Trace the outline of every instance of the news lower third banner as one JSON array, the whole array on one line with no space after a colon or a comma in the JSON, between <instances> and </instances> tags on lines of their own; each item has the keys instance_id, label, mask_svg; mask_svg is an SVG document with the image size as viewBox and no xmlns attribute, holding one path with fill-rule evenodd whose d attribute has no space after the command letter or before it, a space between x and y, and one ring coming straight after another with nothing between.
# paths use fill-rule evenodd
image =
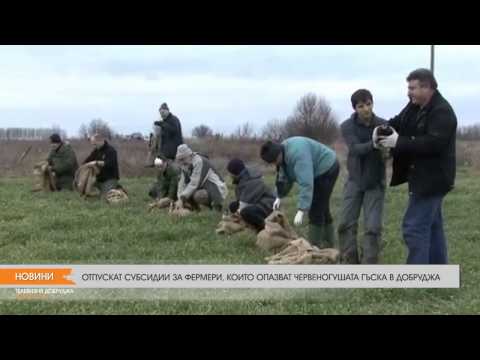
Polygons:
<instances>
[{"instance_id":1,"label":"news lower third banner","mask_svg":"<svg viewBox=\"0 0 480 360\"><path fill-rule=\"evenodd\" d=\"M454 265L0 265L0 288L122 289L283 289L336 288L460 288L460 265Z\"/></svg>"}]
</instances>

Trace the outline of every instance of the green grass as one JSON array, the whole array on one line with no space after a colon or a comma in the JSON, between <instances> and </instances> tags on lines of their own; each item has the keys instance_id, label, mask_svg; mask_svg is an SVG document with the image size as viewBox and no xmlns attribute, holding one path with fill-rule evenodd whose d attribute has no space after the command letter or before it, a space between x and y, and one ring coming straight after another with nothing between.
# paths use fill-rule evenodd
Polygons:
<instances>
[{"instance_id":1,"label":"green grass","mask_svg":"<svg viewBox=\"0 0 480 360\"><path fill-rule=\"evenodd\" d=\"M146 191L151 182L150 178L126 179L121 180L129 191L131 202L120 206L110 206L100 201L83 201L75 194L66 192L53 194L31 193L31 180L3 178L0 182L0 264L263 264L266 254L255 247L253 234L244 232L230 237L217 236L214 231L220 215L205 211L194 217L176 220L161 212L147 213L146 206L149 201ZM480 313L480 249L478 242L480 231L476 216L480 210L480 185L473 174L466 169L458 169L456 190L445 198L444 212L449 248L450 264L461 264L461 289L339 289L281 290L126 290L122 291L102 290L86 290L80 300L50 300L44 301L0 300L0 314L475 314ZM400 227L407 200L406 187L389 188L387 192L384 235L385 245L382 262L388 264L404 264L406 255ZM339 178L332 200L333 212L335 219L340 205L343 178ZM295 216L295 192L284 202L290 220ZM306 234L307 227L303 226L298 232Z\"/></svg>"}]
</instances>

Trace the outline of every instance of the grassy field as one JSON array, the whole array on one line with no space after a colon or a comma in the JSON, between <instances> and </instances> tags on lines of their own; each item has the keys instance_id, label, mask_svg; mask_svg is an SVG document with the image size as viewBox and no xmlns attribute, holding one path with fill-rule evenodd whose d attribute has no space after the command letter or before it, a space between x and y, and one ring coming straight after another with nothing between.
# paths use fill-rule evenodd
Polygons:
<instances>
[{"instance_id":1,"label":"grassy field","mask_svg":"<svg viewBox=\"0 0 480 360\"><path fill-rule=\"evenodd\" d=\"M83 201L75 194L66 192L53 194L31 193L31 179L19 178L1 178L0 183L0 264L262 264L266 255L255 247L252 233L241 233L228 238L215 235L214 230L220 215L205 211L195 217L183 219L172 219L163 212L147 213L146 206L149 201L146 191L151 182L151 178L133 178L121 180L130 193L131 202L114 208L100 201ZM480 185L474 173L466 169L458 169L456 190L446 197L444 211L449 248L450 264L461 264L461 289L326 289L304 290L203 290L148 292L130 291L118 292L106 291L102 293L105 299L29 301L25 300L0 300L0 314L475 314L480 313L480 228L476 216L480 208ZM385 247L382 262L388 264L404 264L406 255L401 236L400 226L406 204L406 187L390 188L387 195L384 233ZM339 178L332 201L334 217L338 214L343 178ZM295 196L291 195L285 203L290 221L295 213ZM298 231L306 235L307 226Z\"/></svg>"}]
</instances>

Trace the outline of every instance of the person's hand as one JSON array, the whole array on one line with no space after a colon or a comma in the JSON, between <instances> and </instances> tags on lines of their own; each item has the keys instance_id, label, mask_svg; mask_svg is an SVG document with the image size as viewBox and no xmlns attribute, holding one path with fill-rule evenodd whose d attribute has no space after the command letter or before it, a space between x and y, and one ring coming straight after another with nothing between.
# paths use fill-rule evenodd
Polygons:
<instances>
[{"instance_id":1,"label":"person's hand","mask_svg":"<svg viewBox=\"0 0 480 360\"><path fill-rule=\"evenodd\" d=\"M163 119L161 119L159 120L154 122L154 125L160 127L164 124L164 123Z\"/></svg>"},{"instance_id":2,"label":"person's hand","mask_svg":"<svg viewBox=\"0 0 480 360\"><path fill-rule=\"evenodd\" d=\"M276 199L273 204L273 210L279 210L281 204L281 200L280 198L276 198Z\"/></svg>"},{"instance_id":3,"label":"person's hand","mask_svg":"<svg viewBox=\"0 0 480 360\"><path fill-rule=\"evenodd\" d=\"M183 204L183 203L182 199L178 199L175 203L174 205L174 209L176 210L181 209L184 207Z\"/></svg>"},{"instance_id":4,"label":"person's hand","mask_svg":"<svg viewBox=\"0 0 480 360\"><path fill-rule=\"evenodd\" d=\"M163 164L163 160L159 158L156 158L154 161L154 163L155 167L160 168L161 168Z\"/></svg>"},{"instance_id":5,"label":"person's hand","mask_svg":"<svg viewBox=\"0 0 480 360\"><path fill-rule=\"evenodd\" d=\"M102 167L106 164L105 163L104 161L97 161L96 164L97 166Z\"/></svg>"},{"instance_id":6,"label":"person's hand","mask_svg":"<svg viewBox=\"0 0 480 360\"><path fill-rule=\"evenodd\" d=\"M92 167L96 166L97 161L93 161L89 162L85 165L87 165L87 167Z\"/></svg>"},{"instance_id":7,"label":"person's hand","mask_svg":"<svg viewBox=\"0 0 480 360\"><path fill-rule=\"evenodd\" d=\"M184 196L180 196L180 197L177 201L178 208L183 208L185 207L186 197Z\"/></svg>"},{"instance_id":8,"label":"person's hand","mask_svg":"<svg viewBox=\"0 0 480 360\"><path fill-rule=\"evenodd\" d=\"M295 214L294 223L295 226L299 226L302 225L303 221L304 212L302 210L298 210L296 216Z\"/></svg>"},{"instance_id":9,"label":"person's hand","mask_svg":"<svg viewBox=\"0 0 480 360\"><path fill-rule=\"evenodd\" d=\"M391 135L380 140L380 145L386 148L395 148L396 145L399 137L398 133L392 128L393 132L392 135Z\"/></svg>"}]
</instances>

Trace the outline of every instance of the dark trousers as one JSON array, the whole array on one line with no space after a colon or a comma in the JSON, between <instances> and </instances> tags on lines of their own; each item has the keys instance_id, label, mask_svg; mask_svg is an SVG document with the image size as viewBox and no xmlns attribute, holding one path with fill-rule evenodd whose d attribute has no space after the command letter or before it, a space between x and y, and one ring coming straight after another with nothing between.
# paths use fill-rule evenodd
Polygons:
<instances>
[{"instance_id":1,"label":"dark trousers","mask_svg":"<svg viewBox=\"0 0 480 360\"><path fill-rule=\"evenodd\" d=\"M337 179L339 174L339 164L337 160L334 165L324 174L314 179L313 199L309 213L309 219L311 224L321 226L331 224L334 222L330 210L330 199Z\"/></svg>"},{"instance_id":2,"label":"dark trousers","mask_svg":"<svg viewBox=\"0 0 480 360\"><path fill-rule=\"evenodd\" d=\"M259 231L263 230L265 226L265 218L269 216L270 213L266 212L262 207L255 205L251 205L247 206L240 211L240 214L244 221L255 228L258 232Z\"/></svg>"},{"instance_id":3,"label":"dark trousers","mask_svg":"<svg viewBox=\"0 0 480 360\"><path fill-rule=\"evenodd\" d=\"M409 200L408 207L405 214L402 227L404 239L408 249L408 253L407 264L448 264L447 245L447 241L445 237L443 226L442 207L443 195L422 197L424 196L409 195Z\"/></svg>"},{"instance_id":4,"label":"dark trousers","mask_svg":"<svg viewBox=\"0 0 480 360\"><path fill-rule=\"evenodd\" d=\"M265 218L269 216L272 211L268 212L261 207L257 205L249 205L244 208L240 211L240 215L244 221L248 224L252 226L258 231L264 230L265 225ZM230 204L229 208L232 213L235 213L238 209L239 205L238 201L235 201Z\"/></svg>"},{"instance_id":5,"label":"dark trousers","mask_svg":"<svg viewBox=\"0 0 480 360\"><path fill-rule=\"evenodd\" d=\"M101 192L101 196L105 196L109 191L113 189L117 189L119 185L119 183L117 179L110 179L103 182L96 182L95 185L100 191Z\"/></svg>"},{"instance_id":6,"label":"dark trousers","mask_svg":"<svg viewBox=\"0 0 480 360\"><path fill-rule=\"evenodd\" d=\"M56 179L56 187L57 191L65 190L69 190L72 191L73 189L73 183L74 179L73 176L70 176L66 175L68 176L58 177Z\"/></svg>"}]
</instances>

